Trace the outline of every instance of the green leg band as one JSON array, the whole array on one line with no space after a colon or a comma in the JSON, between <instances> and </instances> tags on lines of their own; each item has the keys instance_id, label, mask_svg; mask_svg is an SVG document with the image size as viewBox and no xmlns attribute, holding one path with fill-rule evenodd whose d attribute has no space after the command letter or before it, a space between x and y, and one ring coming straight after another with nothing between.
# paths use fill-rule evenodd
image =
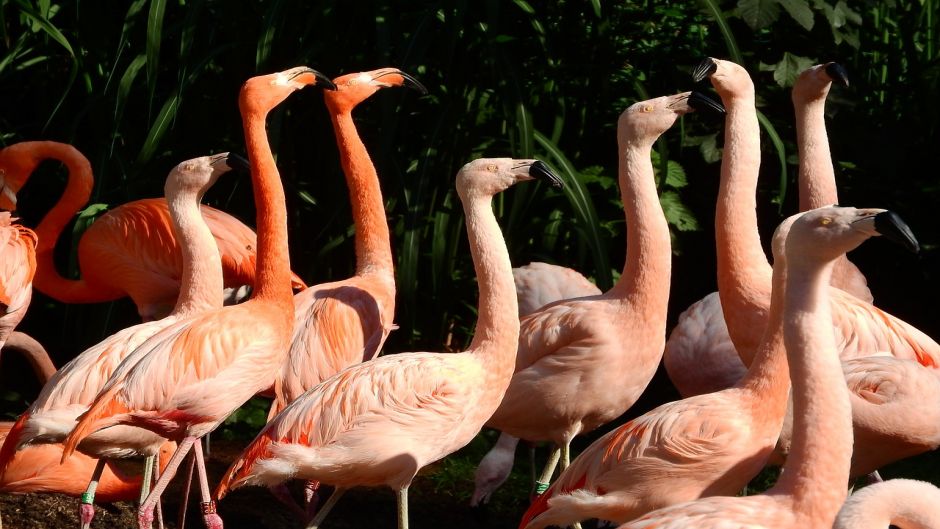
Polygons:
<instances>
[{"instance_id":1,"label":"green leg band","mask_svg":"<svg viewBox=\"0 0 940 529\"><path fill-rule=\"evenodd\" d=\"M536 481L536 494L539 495L543 494L549 487L551 485L548 483L542 482L540 481Z\"/></svg>"},{"instance_id":2,"label":"green leg band","mask_svg":"<svg viewBox=\"0 0 940 529\"><path fill-rule=\"evenodd\" d=\"M95 496L94 492L85 492L81 494L81 503L84 504L92 504Z\"/></svg>"}]
</instances>

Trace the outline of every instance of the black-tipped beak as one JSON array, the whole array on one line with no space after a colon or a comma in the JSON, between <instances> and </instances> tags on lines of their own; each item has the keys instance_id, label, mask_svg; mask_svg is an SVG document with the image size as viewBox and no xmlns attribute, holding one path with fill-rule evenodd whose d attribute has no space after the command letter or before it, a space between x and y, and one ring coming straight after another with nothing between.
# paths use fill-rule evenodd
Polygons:
<instances>
[{"instance_id":1,"label":"black-tipped beak","mask_svg":"<svg viewBox=\"0 0 940 529\"><path fill-rule=\"evenodd\" d=\"M416 90L422 95L428 95L428 90L418 80L409 74L399 71L398 73L402 76L403 80L403 86Z\"/></svg>"},{"instance_id":2,"label":"black-tipped beak","mask_svg":"<svg viewBox=\"0 0 940 529\"><path fill-rule=\"evenodd\" d=\"M229 153L226 159L226 163L231 169L242 172L249 173L251 168L247 159L237 154L233 153Z\"/></svg>"},{"instance_id":3,"label":"black-tipped beak","mask_svg":"<svg viewBox=\"0 0 940 529\"><path fill-rule=\"evenodd\" d=\"M692 73L693 81L697 83L703 80L713 74L717 71L717 64L711 57L707 57L692 69Z\"/></svg>"},{"instance_id":4,"label":"black-tipped beak","mask_svg":"<svg viewBox=\"0 0 940 529\"><path fill-rule=\"evenodd\" d=\"M697 111L703 111L714 112L723 115L727 112L720 102L713 99L701 92L696 91L692 91L688 99L688 105Z\"/></svg>"},{"instance_id":5,"label":"black-tipped beak","mask_svg":"<svg viewBox=\"0 0 940 529\"><path fill-rule=\"evenodd\" d=\"M321 73L310 68L303 68L294 73L291 77L291 80L308 73L313 75L316 81L316 85L329 90L336 90L336 86L328 77Z\"/></svg>"},{"instance_id":6,"label":"black-tipped beak","mask_svg":"<svg viewBox=\"0 0 940 529\"><path fill-rule=\"evenodd\" d=\"M543 162L536 160L529 168L529 175L534 178L547 181L554 187L560 188L563 184L561 179Z\"/></svg>"},{"instance_id":7,"label":"black-tipped beak","mask_svg":"<svg viewBox=\"0 0 940 529\"><path fill-rule=\"evenodd\" d=\"M825 70L828 76L836 83L845 87L849 87L849 78L846 69L841 64L834 62L830 62L825 66Z\"/></svg>"},{"instance_id":8,"label":"black-tipped beak","mask_svg":"<svg viewBox=\"0 0 940 529\"><path fill-rule=\"evenodd\" d=\"M874 227L877 232L888 239L901 245L915 253L919 252L919 244L909 226L903 221L899 215L892 211L885 211L874 215Z\"/></svg>"}]
</instances>

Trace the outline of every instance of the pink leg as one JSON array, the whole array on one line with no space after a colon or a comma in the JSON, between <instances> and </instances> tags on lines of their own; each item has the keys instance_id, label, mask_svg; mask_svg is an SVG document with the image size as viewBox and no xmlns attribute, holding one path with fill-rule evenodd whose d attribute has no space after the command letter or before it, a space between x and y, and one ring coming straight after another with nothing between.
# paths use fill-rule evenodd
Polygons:
<instances>
[{"instance_id":1,"label":"pink leg","mask_svg":"<svg viewBox=\"0 0 940 529\"><path fill-rule=\"evenodd\" d=\"M183 495L178 516L178 529L185 529L186 512L188 509L188 502L190 493L195 461L195 456L191 456L189 462L187 476L183 490Z\"/></svg>"},{"instance_id":2,"label":"pink leg","mask_svg":"<svg viewBox=\"0 0 940 529\"><path fill-rule=\"evenodd\" d=\"M194 446L194 455L199 476L202 499L201 504L204 522L207 529L223 529L223 522L216 511L216 504L211 498L201 443L196 442Z\"/></svg>"},{"instance_id":3,"label":"pink leg","mask_svg":"<svg viewBox=\"0 0 940 529\"><path fill-rule=\"evenodd\" d=\"M138 513L138 523L140 529L151 529L154 516L154 510L160 496L176 472L183 459L192 447L197 438L189 436L181 441L176 451L167 465L162 475L146 499L139 508Z\"/></svg>"},{"instance_id":4,"label":"pink leg","mask_svg":"<svg viewBox=\"0 0 940 529\"><path fill-rule=\"evenodd\" d=\"M90 481L86 490L81 496L80 511L80 525L81 529L89 529L95 513L93 504L96 489L106 461L103 457L97 461L97 463Z\"/></svg>"},{"instance_id":5,"label":"pink leg","mask_svg":"<svg viewBox=\"0 0 940 529\"><path fill-rule=\"evenodd\" d=\"M164 529L164 525L162 509L162 502L160 498L157 498L156 511L157 523L158 529ZM155 482L159 481L160 475L159 460L157 457L153 457L152 463L153 467L152 473Z\"/></svg>"}]
</instances>

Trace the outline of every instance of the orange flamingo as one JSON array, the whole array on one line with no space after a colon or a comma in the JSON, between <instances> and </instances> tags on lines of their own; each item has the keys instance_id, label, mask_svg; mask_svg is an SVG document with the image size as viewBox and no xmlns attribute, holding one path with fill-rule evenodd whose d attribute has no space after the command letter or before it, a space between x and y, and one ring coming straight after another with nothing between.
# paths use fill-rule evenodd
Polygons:
<instances>
[{"instance_id":1,"label":"orange flamingo","mask_svg":"<svg viewBox=\"0 0 940 529\"><path fill-rule=\"evenodd\" d=\"M480 289L477 329L468 350L459 354L422 353L396 354L349 367L302 395L272 420L232 465L217 489L216 496L222 498L228 490L245 484L275 484L294 477L336 485L336 489L309 526L316 528L345 490L354 486L388 486L398 491L398 526L407 529L407 490L418 470L462 447L474 437L497 406L511 378L519 332L518 309L508 253L492 208L492 197L519 181L542 177L559 186L561 180L538 160L479 159L465 165L457 174L457 190L464 207L470 247Z\"/></svg>"},{"instance_id":2,"label":"orange flamingo","mask_svg":"<svg viewBox=\"0 0 940 529\"><path fill-rule=\"evenodd\" d=\"M854 493L843 505L837 516L833 529L887 529L892 526L901 529L927 529L940 527L940 489L926 482L906 479L894 479L868 486Z\"/></svg>"},{"instance_id":3,"label":"orange flamingo","mask_svg":"<svg viewBox=\"0 0 940 529\"><path fill-rule=\"evenodd\" d=\"M36 270L36 255L37 238L35 233L30 229L13 222L18 219L13 218L9 212L3 211L0 215L0 349L25 315L31 299L33 277Z\"/></svg>"},{"instance_id":4,"label":"orange flamingo","mask_svg":"<svg viewBox=\"0 0 940 529\"><path fill-rule=\"evenodd\" d=\"M112 434L114 424L135 426L179 442L179 446L160 479L138 510L140 528L150 528L157 501L188 451L193 448L203 496L203 518L208 528L221 528L222 523L210 498L202 452L198 439L212 430L253 395L269 387L286 358L293 322L293 309L287 241L287 224L284 192L265 129L267 113L297 90L309 85L322 84L334 87L327 77L307 67L297 67L278 73L253 77L242 86L239 98L256 202L258 233L257 282L251 298L242 304L205 312L177 321L137 348L116 370L66 439L63 458L67 458L86 437L97 435L118 446L139 443L138 436ZM134 449L147 449L139 444Z\"/></svg>"},{"instance_id":5,"label":"orange flamingo","mask_svg":"<svg viewBox=\"0 0 940 529\"><path fill-rule=\"evenodd\" d=\"M569 444L575 436L617 418L637 400L653 375L660 360L664 341L671 261L669 230L656 191L650 154L654 141L682 115L692 110L694 105L721 106L695 91L635 103L621 114L618 123L618 142L620 150L619 184L627 223L627 254L622 275L614 287L602 295L558 302L522 319L522 328L515 372L505 397L487 425L515 437L531 441L552 440L557 447L539 479L537 492L544 492L560 457L563 470L569 462Z\"/></svg>"},{"instance_id":6,"label":"orange flamingo","mask_svg":"<svg viewBox=\"0 0 940 529\"><path fill-rule=\"evenodd\" d=\"M130 295L144 321L163 318L174 305L180 290L183 261L180 245L174 237L167 204L163 198L138 200L115 208L102 216L86 230L79 242L77 256L82 279L72 280L61 276L56 269L53 257L55 245L62 231L78 210L88 202L93 184L91 164L79 151L70 145L49 141L18 142L0 150L0 209L15 209L15 195L42 161L49 159L61 161L68 169L68 180L62 196L35 229L39 238L35 284L38 290L64 303L92 303L109 301ZM202 205L202 213L216 239L222 258L225 286L236 290L241 286L254 284L256 237L252 230L227 213ZM304 288L303 282L294 275L291 280L295 288Z\"/></svg>"},{"instance_id":7,"label":"orange flamingo","mask_svg":"<svg viewBox=\"0 0 940 529\"><path fill-rule=\"evenodd\" d=\"M897 215L885 210L827 207L804 213L792 223L786 242L787 277L784 298L783 333L793 388L794 414L794 447L776 485L764 494L746 497L711 497L663 508L623 525L619 529L653 529L751 527L756 528L831 527L846 496L852 445L851 408L843 380L833 329L830 296L839 290L829 287L830 275L837 258L873 235L883 234L913 249L918 244Z\"/></svg>"},{"instance_id":8,"label":"orange flamingo","mask_svg":"<svg viewBox=\"0 0 940 529\"><path fill-rule=\"evenodd\" d=\"M405 85L426 94L425 88L411 76L395 68L383 68L368 72L346 74L333 80L337 90L324 92L325 101L333 122L343 170L349 187L355 231L356 259L356 274L349 279L321 284L298 293L294 298L295 316L293 336L287 362L275 383L275 398L269 417L274 416L305 391L351 364L371 359L377 354L394 325L395 288L394 267L384 204L376 170L359 135L352 117L352 109L382 88Z\"/></svg>"},{"instance_id":9,"label":"orange flamingo","mask_svg":"<svg viewBox=\"0 0 940 529\"><path fill-rule=\"evenodd\" d=\"M52 376L30 408L19 418L0 450L0 475L4 475L8 465L12 464L15 450L33 444L61 442L76 423L76 418L89 407L95 396L118 366L134 349L159 331L188 316L222 306L222 271L218 250L208 226L200 214L199 203L203 195L221 175L229 170L229 164L245 164L237 156L224 153L190 160L179 164L171 171L166 183L166 195L174 228L182 246L183 256L182 293L172 314L161 320L143 323L118 332L80 354ZM105 457L133 457L140 452L107 445L93 449L88 448L91 454L101 458L82 499L80 517L84 527L89 526L94 516L94 501L99 475L105 468ZM137 428L123 427L109 431L109 435L137 435L137 445L145 444L148 457L144 472L146 490L153 463L151 457L166 443L163 438ZM95 438L85 444L98 443Z\"/></svg>"}]
</instances>

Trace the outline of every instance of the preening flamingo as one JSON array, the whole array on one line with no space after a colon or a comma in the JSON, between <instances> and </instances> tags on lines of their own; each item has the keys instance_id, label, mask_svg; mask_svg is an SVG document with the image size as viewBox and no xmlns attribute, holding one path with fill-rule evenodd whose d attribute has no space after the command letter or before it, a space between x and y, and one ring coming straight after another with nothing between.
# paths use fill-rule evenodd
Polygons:
<instances>
[{"instance_id":1,"label":"preening flamingo","mask_svg":"<svg viewBox=\"0 0 940 529\"><path fill-rule=\"evenodd\" d=\"M465 211L470 248L480 290L477 328L468 350L459 354L417 353L389 355L349 367L303 394L268 424L227 472L215 494L220 498L233 488L246 484L275 484L294 477L336 485L336 490L309 526L316 527L345 489L356 486L389 486L398 492L398 527L407 528L407 489L419 469L465 446L477 433L496 408L511 378L519 333L518 310L508 253L492 208L492 197L519 181L542 177L559 186L561 180L538 160L477 159L465 165L457 174L457 189Z\"/></svg>"},{"instance_id":2,"label":"preening flamingo","mask_svg":"<svg viewBox=\"0 0 940 529\"><path fill-rule=\"evenodd\" d=\"M36 270L36 256L37 237L33 231L19 224L14 223L15 219L9 212L3 211L0 214L0 349L25 315L31 299L33 277ZM0 187L2 187L2 172L0 172Z\"/></svg>"},{"instance_id":3,"label":"preening flamingo","mask_svg":"<svg viewBox=\"0 0 940 529\"><path fill-rule=\"evenodd\" d=\"M26 445L61 442L75 425L77 417L87 409L98 392L124 359L147 339L176 322L189 316L222 306L222 271L219 254L212 235L200 212L199 203L203 195L232 164L245 164L236 156L223 153L182 162L171 171L166 182L166 195L176 236L180 240L183 257L182 290L173 313L162 320L147 322L122 330L83 352L56 372L27 411L19 418L0 451L0 477L12 461L14 451ZM119 427L88 439L82 448L95 458L131 457L143 454L148 456L144 474L148 477L153 457L166 441L162 437L138 428ZM96 473L85 476L92 479L87 495L83 495L80 515L84 526L88 526L94 516L93 503L98 474L104 469L105 461L101 459ZM111 444L114 437L135 437L133 447Z\"/></svg>"},{"instance_id":4,"label":"preening flamingo","mask_svg":"<svg viewBox=\"0 0 940 529\"><path fill-rule=\"evenodd\" d=\"M163 198L137 200L118 207L103 215L86 230L79 241L77 256L82 278L74 280L61 276L54 265L53 253L59 236L78 210L88 202L93 184L91 164L79 151L70 145L49 141L28 141L14 144L0 150L0 209L15 209L15 196L41 162L50 159L62 162L68 168L68 180L62 196L34 230L39 237L35 285L38 290L64 303L91 303L109 301L130 295L144 321L162 318L173 308L180 290L183 262L180 246L174 236L167 203ZM254 284L256 238L252 230L230 215L208 206L202 206L202 213L216 239L222 258L225 287L235 288ZM304 288L303 282L294 275L290 280L295 288Z\"/></svg>"},{"instance_id":5,"label":"preening flamingo","mask_svg":"<svg viewBox=\"0 0 940 529\"><path fill-rule=\"evenodd\" d=\"M518 301L520 318L528 315L548 304L561 300L600 295L600 290L580 273L570 268L541 262L533 262L512 270ZM474 489L469 503L473 506L488 502L492 494L509 476L511 472L519 439L501 431L497 441L480 462L474 474Z\"/></svg>"},{"instance_id":6,"label":"preening flamingo","mask_svg":"<svg viewBox=\"0 0 940 529\"><path fill-rule=\"evenodd\" d=\"M111 437L111 442L134 444L138 440L129 435L119 439L112 432L118 424L136 426L180 443L179 447L156 485L138 511L140 528L150 528L156 502L190 448L194 448L203 496L203 517L208 528L221 528L222 523L210 498L199 438L212 430L253 395L269 387L286 357L293 323L293 309L287 241L287 224L284 192L265 129L267 114L297 89L317 84L334 87L327 77L307 67L297 67L282 72L250 78L242 87L238 99L243 122L256 205L258 230L257 281L251 299L242 304L208 311L178 320L137 348L116 370L66 439L63 457L67 458L84 438L95 435Z\"/></svg>"},{"instance_id":7,"label":"preening flamingo","mask_svg":"<svg viewBox=\"0 0 940 529\"><path fill-rule=\"evenodd\" d=\"M505 397L487 425L515 437L532 441L551 440L558 446L539 480L539 487L546 487L560 456L563 470L568 464L570 442L578 434L589 431L618 417L636 401L655 372L661 357L664 340L671 265L670 235L656 189L650 156L653 143L683 114L702 106L720 109L720 105L694 91L633 104L618 119L619 183L627 223L627 254L622 275L616 284L604 294L554 303L522 319L515 372Z\"/></svg>"},{"instance_id":8,"label":"preening flamingo","mask_svg":"<svg viewBox=\"0 0 940 529\"><path fill-rule=\"evenodd\" d=\"M6 350L14 350L23 356L27 361L41 383L44 384L51 378L56 371L56 369L44 347L40 343L30 336L22 332L15 331L9 334L3 347Z\"/></svg>"},{"instance_id":9,"label":"preening flamingo","mask_svg":"<svg viewBox=\"0 0 940 529\"><path fill-rule=\"evenodd\" d=\"M395 289L394 267L384 203L376 170L359 135L352 117L352 109L384 87L407 86L426 94L424 87L411 76L395 68L384 68L368 72L346 74L333 80L337 90L323 93L333 124L340 153L340 161L348 184L355 227L356 274L349 279L321 284L298 293L294 298L295 320L290 351L281 374L275 380L275 398L269 417L274 416L305 391L351 364L371 359L377 354L394 325Z\"/></svg>"},{"instance_id":10,"label":"preening flamingo","mask_svg":"<svg viewBox=\"0 0 940 529\"><path fill-rule=\"evenodd\" d=\"M940 527L940 489L926 482L906 479L894 479L871 485L855 492L843 505L837 516L833 529L886 529L893 527L900 529L930 529Z\"/></svg>"},{"instance_id":11,"label":"preening flamingo","mask_svg":"<svg viewBox=\"0 0 940 529\"><path fill-rule=\"evenodd\" d=\"M537 529L550 526L564 526L593 517L621 524L653 510L707 496L733 495L742 489L765 465L776 444L786 409L790 386L783 340L783 294L786 278L784 248L791 217L778 228L773 239L774 268L772 298L768 326L757 356L744 377L731 388L664 404L604 435L582 452L547 491L533 503L521 521L520 529Z\"/></svg>"},{"instance_id":12,"label":"preening flamingo","mask_svg":"<svg viewBox=\"0 0 940 529\"><path fill-rule=\"evenodd\" d=\"M852 445L851 411L833 331L830 296L840 290L829 287L830 277L835 260L873 235L883 234L911 248L916 247L916 241L898 216L886 210L827 207L804 213L792 223L786 242L786 282L783 322L783 332L793 389L794 413L794 437L793 450L776 485L764 494L745 497L710 497L657 510L624 525L620 529L657 529L746 527L755 528L831 527L846 496Z\"/></svg>"}]
</instances>

